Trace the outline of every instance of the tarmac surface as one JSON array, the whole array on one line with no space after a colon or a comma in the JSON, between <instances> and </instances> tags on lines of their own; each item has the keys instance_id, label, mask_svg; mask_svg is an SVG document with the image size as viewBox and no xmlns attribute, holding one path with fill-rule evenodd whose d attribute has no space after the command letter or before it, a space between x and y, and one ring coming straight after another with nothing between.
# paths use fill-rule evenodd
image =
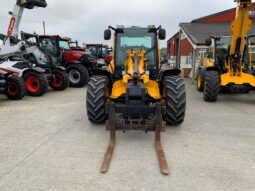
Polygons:
<instances>
[{"instance_id":1,"label":"tarmac surface","mask_svg":"<svg viewBox=\"0 0 255 191\"><path fill-rule=\"evenodd\" d=\"M248 94L221 94L217 103L207 103L203 101L202 94L196 91L196 86L192 86L190 81L186 81L187 97L187 109L185 122L180 127L167 127L167 132L162 133L162 142L167 160L172 172L167 177L161 174L154 144L154 133L135 132L117 133L117 144L108 174L101 174L99 169L109 141L109 132L105 131L105 125L93 125L88 121L85 108L85 88L79 89L70 88L63 92L50 91L44 96L39 98L27 97L20 101L10 101L1 94L0 99L0 191L104 191L108 190L119 191L213 191L255 191L255 91Z\"/></svg>"}]
</instances>

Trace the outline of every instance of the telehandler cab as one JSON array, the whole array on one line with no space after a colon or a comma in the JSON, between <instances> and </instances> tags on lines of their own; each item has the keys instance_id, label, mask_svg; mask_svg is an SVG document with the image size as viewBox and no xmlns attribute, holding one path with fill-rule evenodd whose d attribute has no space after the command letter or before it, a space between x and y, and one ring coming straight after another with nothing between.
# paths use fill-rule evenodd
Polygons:
<instances>
[{"instance_id":1,"label":"telehandler cab","mask_svg":"<svg viewBox=\"0 0 255 191\"><path fill-rule=\"evenodd\" d=\"M248 92L255 88L255 72L253 67L245 61L246 38L249 31L252 25L252 22L249 17L249 13L252 8L252 0L236 0L237 4L236 18L231 25L232 36L225 36L208 38L206 41L206 45L209 46L208 53L203 62L203 65L199 69L197 77L197 89L202 92L203 92L205 101L216 102L219 91L228 91L237 93L241 93Z\"/></svg>"},{"instance_id":2,"label":"telehandler cab","mask_svg":"<svg viewBox=\"0 0 255 191\"><path fill-rule=\"evenodd\" d=\"M161 70L160 59L159 40L165 39L166 31L160 27L151 26L143 28L137 27L124 28L122 25L116 28L109 26L109 29L105 30L104 35L105 40L111 39L111 31L115 31L113 46L113 59L107 70L100 69L93 71L95 75L90 78L87 90L87 112L89 120L93 123L106 123L106 129L110 131L110 141L101 169L102 174L107 172L116 142L116 130L126 131L130 130L155 131L155 144L162 173L169 174L169 168L166 161L160 139L160 133L165 130L165 125L164 121L171 125L179 125L184 121L186 106L186 96L185 85L183 79L179 77L180 69L165 70Z\"/></svg>"}]
</instances>

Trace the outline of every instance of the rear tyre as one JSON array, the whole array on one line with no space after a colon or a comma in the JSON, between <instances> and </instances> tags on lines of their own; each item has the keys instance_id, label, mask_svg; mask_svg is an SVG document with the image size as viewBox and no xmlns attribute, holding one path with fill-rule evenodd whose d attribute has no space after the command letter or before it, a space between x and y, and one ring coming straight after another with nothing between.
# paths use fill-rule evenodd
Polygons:
<instances>
[{"instance_id":1,"label":"rear tyre","mask_svg":"<svg viewBox=\"0 0 255 191\"><path fill-rule=\"evenodd\" d=\"M6 85L5 94L9 99L14 100L19 100L23 98L25 96L26 92L26 85L23 79L15 76L8 76L6 80Z\"/></svg>"},{"instance_id":2,"label":"rear tyre","mask_svg":"<svg viewBox=\"0 0 255 191\"><path fill-rule=\"evenodd\" d=\"M168 76L164 78L164 90L163 95L166 102L166 115L163 117L167 124L172 125L179 125L183 123L185 117L186 107L186 95L185 84L183 79L177 76Z\"/></svg>"},{"instance_id":3,"label":"rear tyre","mask_svg":"<svg viewBox=\"0 0 255 191\"><path fill-rule=\"evenodd\" d=\"M197 89L199 92L203 92L204 90L204 82L205 84L204 79L200 71L198 72L197 83Z\"/></svg>"},{"instance_id":4,"label":"rear tyre","mask_svg":"<svg viewBox=\"0 0 255 191\"><path fill-rule=\"evenodd\" d=\"M87 111L88 119L93 123L97 124L101 124L105 123L106 119L107 119L106 115L105 106L107 99L107 98L109 95L108 81L107 77L101 76L94 76L90 78L87 89L87 99L86 97Z\"/></svg>"},{"instance_id":5,"label":"rear tyre","mask_svg":"<svg viewBox=\"0 0 255 191\"><path fill-rule=\"evenodd\" d=\"M26 82L27 91L30 96L34 96L37 97L42 96L47 92L48 88L48 84L47 80L44 75L45 74L35 72L33 71L29 71L31 72L27 72L24 76L25 84Z\"/></svg>"},{"instance_id":6,"label":"rear tyre","mask_svg":"<svg viewBox=\"0 0 255 191\"><path fill-rule=\"evenodd\" d=\"M49 84L52 89L56 91L62 91L66 89L69 85L69 77L67 73L67 72L59 70L56 70L54 73L55 81L50 83L51 84Z\"/></svg>"},{"instance_id":7,"label":"rear tyre","mask_svg":"<svg viewBox=\"0 0 255 191\"><path fill-rule=\"evenodd\" d=\"M204 96L204 100L209 102L213 102L217 101L218 94L220 90L220 84L219 73L216 71L207 71L205 75L205 79Z\"/></svg>"},{"instance_id":8,"label":"rear tyre","mask_svg":"<svg viewBox=\"0 0 255 191\"><path fill-rule=\"evenodd\" d=\"M88 82L89 78L89 73L86 67L83 66L79 64L72 64L67 67L68 75L69 75L70 87L77 87L77 88L85 86Z\"/></svg>"}]
</instances>

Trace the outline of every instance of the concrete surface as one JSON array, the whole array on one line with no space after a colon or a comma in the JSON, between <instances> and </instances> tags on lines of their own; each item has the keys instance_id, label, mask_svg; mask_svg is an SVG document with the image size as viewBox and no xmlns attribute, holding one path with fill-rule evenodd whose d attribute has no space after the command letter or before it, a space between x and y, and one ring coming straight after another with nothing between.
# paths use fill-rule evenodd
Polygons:
<instances>
[{"instance_id":1,"label":"concrete surface","mask_svg":"<svg viewBox=\"0 0 255 191\"><path fill-rule=\"evenodd\" d=\"M251 191L255 189L255 93L234 95L220 95L217 103L205 103L202 98L202 94L198 93L195 88L187 82L187 95L188 99L187 116L184 124L179 127L168 127L162 138L166 157L171 168L171 175L163 176L160 171L154 145L154 133L146 134L142 132L128 132L124 135L121 131L117 135L117 145L108 174L100 174L99 170L109 139L109 133L105 131L104 126L95 126L88 122L85 110L85 89L69 89L64 92L55 92L51 91L43 97L39 98L27 97L21 101L9 101L4 96L0 96L0 191L103 191L109 190L120 191L171 191Z\"/></svg>"}]
</instances>

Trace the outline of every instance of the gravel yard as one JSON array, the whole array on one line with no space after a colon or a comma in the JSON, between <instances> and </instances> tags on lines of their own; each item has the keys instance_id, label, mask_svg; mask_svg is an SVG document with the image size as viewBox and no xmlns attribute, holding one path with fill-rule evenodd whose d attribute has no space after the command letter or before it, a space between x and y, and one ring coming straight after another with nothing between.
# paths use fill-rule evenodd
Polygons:
<instances>
[{"instance_id":1,"label":"gravel yard","mask_svg":"<svg viewBox=\"0 0 255 191\"><path fill-rule=\"evenodd\" d=\"M171 172L168 177L161 174L154 145L154 133L137 132L117 133L117 144L108 174L101 174L99 170L109 139L109 132L105 131L105 125L92 125L87 119L85 108L85 88L79 89L70 88L63 92L50 91L44 96L39 98L27 97L20 101L10 101L1 94L0 99L0 109L1 113L0 124L0 191L7 191L102 191L108 190L153 191L157 190L166 191L180 191L184 190L205 191L217 190L232 191L251 191L255 189L255 93L243 94L221 94L217 103L207 103L203 101L202 94L196 91L195 86L190 85L191 81L186 81L187 97L187 112L184 124L179 127L167 127L167 132L162 134L162 142Z\"/></svg>"}]
</instances>

